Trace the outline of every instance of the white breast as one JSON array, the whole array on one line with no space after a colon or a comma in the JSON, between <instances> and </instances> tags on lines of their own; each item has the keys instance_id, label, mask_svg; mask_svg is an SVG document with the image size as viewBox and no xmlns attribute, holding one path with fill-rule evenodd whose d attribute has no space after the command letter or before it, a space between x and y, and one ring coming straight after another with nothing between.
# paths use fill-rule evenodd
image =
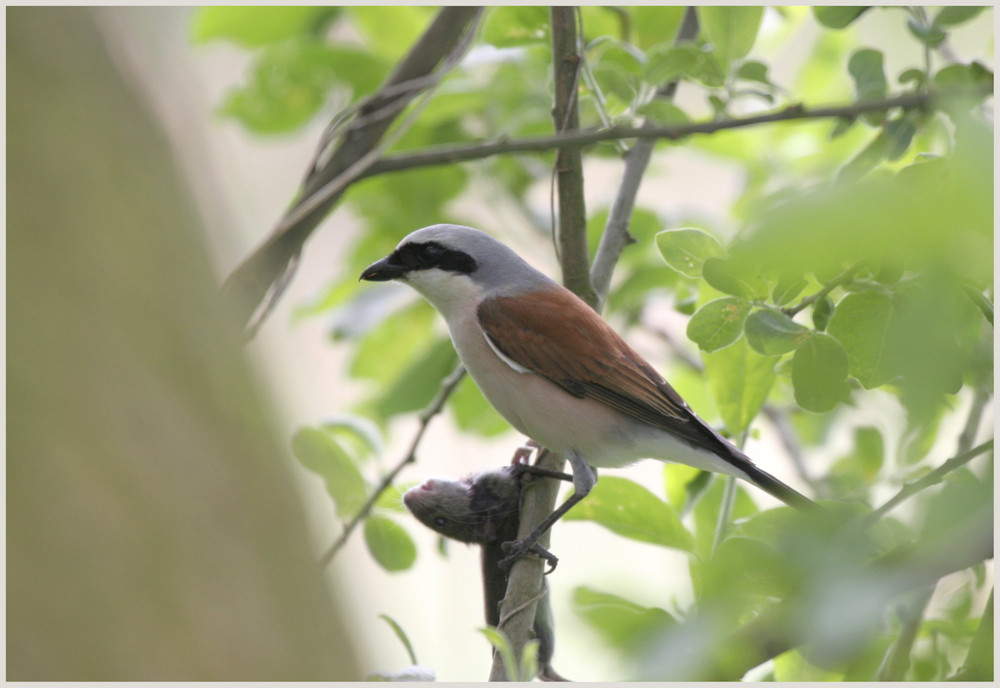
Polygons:
<instances>
[{"instance_id":1,"label":"white breast","mask_svg":"<svg viewBox=\"0 0 1000 688\"><path fill-rule=\"evenodd\" d=\"M453 343L467 370L491 405L515 428L545 447L562 454L577 452L591 465L599 468L624 466L646 457L682 463L717 472L736 473L731 465L711 453L694 447L669 433L634 420L593 399L575 397L549 381L528 371L496 351L479 326L474 303L449 311L446 318Z\"/></svg>"}]
</instances>

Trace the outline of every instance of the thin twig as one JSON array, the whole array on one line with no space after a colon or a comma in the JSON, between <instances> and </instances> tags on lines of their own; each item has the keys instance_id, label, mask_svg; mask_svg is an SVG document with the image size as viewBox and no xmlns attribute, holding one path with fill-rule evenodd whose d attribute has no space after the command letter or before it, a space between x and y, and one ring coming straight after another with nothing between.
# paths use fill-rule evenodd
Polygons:
<instances>
[{"instance_id":1,"label":"thin twig","mask_svg":"<svg viewBox=\"0 0 1000 688\"><path fill-rule=\"evenodd\" d=\"M499 619L496 629L501 630L508 620L518 613L524 610L531 604L540 600L548 593L547 589L543 586L543 591L531 598L526 600L515 608L506 611L504 615Z\"/></svg>"},{"instance_id":2,"label":"thin twig","mask_svg":"<svg viewBox=\"0 0 1000 688\"><path fill-rule=\"evenodd\" d=\"M415 462L417 449L433 417L440 413L449 397L464 377L466 370L460 365L442 381L438 394L419 415L420 424L405 455L382 479L379 484L359 511L347 524L338 538L319 559L320 568L325 568L345 543L357 525L367 517L379 497L392 483L406 465Z\"/></svg>"},{"instance_id":3,"label":"thin twig","mask_svg":"<svg viewBox=\"0 0 1000 688\"><path fill-rule=\"evenodd\" d=\"M613 127L609 129L588 129L575 132L538 137L435 147L421 152L388 156L372 165L364 175L368 176L422 167L470 161L503 154L542 152L558 148L571 148L618 139L655 139L664 138L674 140L693 134L709 134L724 130L735 129L776 122L834 118L854 119L867 112L880 111L896 108L910 109L928 107L944 95L938 92L907 94L882 100L857 102L847 105L809 109L800 104L790 105L779 110L743 118L666 126L642 127Z\"/></svg>"},{"instance_id":4,"label":"thin twig","mask_svg":"<svg viewBox=\"0 0 1000 688\"><path fill-rule=\"evenodd\" d=\"M896 606L896 615L900 623L900 627L879 668L876 681L903 681L910 664L911 653L927 606L935 589L934 583L907 592Z\"/></svg>"},{"instance_id":5,"label":"thin twig","mask_svg":"<svg viewBox=\"0 0 1000 688\"><path fill-rule=\"evenodd\" d=\"M967 451L950 458L940 466L916 481L904 485L899 492L880 507L868 515L863 524L864 528L870 527L892 509L905 500L917 493L942 481L947 474L963 466L976 457L992 449L995 442L991 439Z\"/></svg>"},{"instance_id":6,"label":"thin twig","mask_svg":"<svg viewBox=\"0 0 1000 688\"><path fill-rule=\"evenodd\" d=\"M602 234L591 268L591 280L598 299L598 311L602 310L603 305L608 293L614 268L624 248L635 240L628 231L638 190L656 144L657 139L640 139L626 152L622 179L619 185ZM698 35L697 15L693 7L687 7L674 42L678 44L691 40ZM661 97L671 99L676 91L678 80L673 80L658 91ZM647 120L640 128L647 129L653 128L652 122Z\"/></svg>"},{"instance_id":7,"label":"thin twig","mask_svg":"<svg viewBox=\"0 0 1000 688\"><path fill-rule=\"evenodd\" d=\"M961 453L967 451L972 445L979 427L983 413L990 396L989 390L982 387L977 387L974 393L968 416L964 427L958 438L956 452Z\"/></svg>"},{"instance_id":8,"label":"thin twig","mask_svg":"<svg viewBox=\"0 0 1000 688\"><path fill-rule=\"evenodd\" d=\"M843 272L825 284L820 290L813 294L802 299L798 304L782 309L782 312L789 317L792 317L808 306L818 301L828 295L833 289L847 284L852 280L854 276L864 265L864 261L860 261Z\"/></svg>"}]
</instances>

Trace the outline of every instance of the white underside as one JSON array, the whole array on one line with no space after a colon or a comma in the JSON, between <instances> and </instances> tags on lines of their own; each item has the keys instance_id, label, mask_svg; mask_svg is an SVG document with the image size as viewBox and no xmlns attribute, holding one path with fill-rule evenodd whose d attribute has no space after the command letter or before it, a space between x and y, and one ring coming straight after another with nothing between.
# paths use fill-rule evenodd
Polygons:
<instances>
[{"instance_id":1,"label":"white underside","mask_svg":"<svg viewBox=\"0 0 1000 688\"><path fill-rule=\"evenodd\" d=\"M698 449L665 431L637 421L595 400L577 398L545 379L512 367L496 353L480 328L473 304L444 313L454 345L464 364L486 398L511 425L543 446L565 455L577 454L588 464L597 468L621 467L646 457L690 465L697 468L739 476L744 474L713 453Z\"/></svg>"}]
</instances>

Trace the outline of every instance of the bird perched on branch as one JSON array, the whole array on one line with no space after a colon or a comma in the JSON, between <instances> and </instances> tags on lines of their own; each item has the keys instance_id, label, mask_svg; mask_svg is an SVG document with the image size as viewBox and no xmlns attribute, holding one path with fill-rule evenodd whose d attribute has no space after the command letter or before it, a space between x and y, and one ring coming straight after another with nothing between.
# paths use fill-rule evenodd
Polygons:
<instances>
[{"instance_id":1,"label":"bird perched on branch","mask_svg":"<svg viewBox=\"0 0 1000 688\"><path fill-rule=\"evenodd\" d=\"M591 491L597 480L595 468L618 468L644 458L653 458L743 478L788 504L802 509L814 506L810 500L761 469L692 411L678 393L591 308L573 293L530 266L508 247L478 229L441 223L420 229L405 237L391 254L367 267L360 276L363 281L403 281L422 295L444 316L458 356L488 401L512 426L545 447L564 456L572 466L574 493L525 538L510 545L507 564L531 550L545 531Z\"/></svg>"}]
</instances>

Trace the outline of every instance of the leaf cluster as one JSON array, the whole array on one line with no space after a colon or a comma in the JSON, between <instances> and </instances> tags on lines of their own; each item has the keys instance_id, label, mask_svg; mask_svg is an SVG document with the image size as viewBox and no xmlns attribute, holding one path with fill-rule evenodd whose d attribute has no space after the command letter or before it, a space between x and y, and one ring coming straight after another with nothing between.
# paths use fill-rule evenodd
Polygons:
<instances>
[{"instance_id":1,"label":"leaf cluster","mask_svg":"<svg viewBox=\"0 0 1000 688\"><path fill-rule=\"evenodd\" d=\"M636 207L628 226L635 243L622 253L606 304L606 317L625 328L644 330L652 304L669 302L701 357L668 371L671 382L701 415L721 422L734 439L755 432L762 413L792 432L796 453L820 447L838 435L848 440L829 466L803 466L802 475L834 517L814 522L783 508L761 509L745 490L684 466L665 466L663 495L620 476L605 476L565 520L595 522L616 536L685 553L695 600L645 608L620 594L580 586L572 593L572 609L639 679L737 678L770 657L769 676L779 680L942 679L954 673L980 631L981 597L991 583L977 559L958 569L966 579L940 616L916 615L913 646L905 646L905 613L892 614L888 625L872 614L909 589L889 584L921 566L873 568L871 548L893 552L954 534L991 501L991 463L986 470L957 469L938 493L919 492L910 518L885 518L866 534L851 529L888 492L927 473L948 422L978 427L978 416L955 417L963 399L991 396L993 304L992 135L982 111L992 73L979 61L961 62L948 47L952 34L984 11L981 7L698 8L699 33L693 40L674 42L683 7L580 7L582 68L578 96L582 127L681 123L806 102L882 100L893 93L949 89L950 97L928 109L893 109L835 121L797 122L658 143L662 160L680 146L734 164L745 173L742 189L723 220ZM351 346L348 375L367 384L368 395L342 419L296 432L291 448L301 464L324 480L342 522L360 518L372 557L390 572L411 568L418 554L400 506L401 485L377 495L377 475L386 473L379 444L395 418L431 407L457 360L436 313L405 289L358 290L357 274L414 228L443 221L475 225L468 198L516 219L541 249L549 245L547 210L527 200L551 178L551 151L380 175L355 183L344 199L365 230L340 261L344 269L297 317L324 317L332 340ZM228 39L253 51L248 77L225 97L218 113L258 134L290 133L319 118L333 119L376 88L433 15L428 8L247 8L203 8L195 14L194 40ZM390 152L405 153L436 145L550 134L550 27L547 7L494 7L488 11L470 56L447 76ZM879 14L905 25L922 59L890 75L883 50L857 42L853 27ZM508 428L467 377L452 390L443 406L462 432L495 437ZM739 632L780 612L780 601L797 610L774 629L826 628L811 644L761 632L783 650L766 655ZM791 78L778 68L780 50L808 26L820 35ZM851 413L873 399L903 411L903 428ZM611 209L590 211L586 240L595 255ZM586 155L617 160L627 143L596 144ZM532 657L506 657L512 675L533 676ZM688 98L666 99L667 84L676 80ZM711 638L733 638L728 650L711 651ZM898 665L882 660L900 653L910 660ZM495 647L506 648L503 635L490 634Z\"/></svg>"}]
</instances>

